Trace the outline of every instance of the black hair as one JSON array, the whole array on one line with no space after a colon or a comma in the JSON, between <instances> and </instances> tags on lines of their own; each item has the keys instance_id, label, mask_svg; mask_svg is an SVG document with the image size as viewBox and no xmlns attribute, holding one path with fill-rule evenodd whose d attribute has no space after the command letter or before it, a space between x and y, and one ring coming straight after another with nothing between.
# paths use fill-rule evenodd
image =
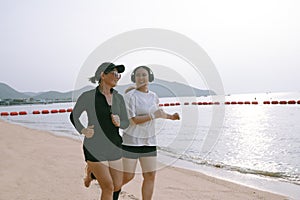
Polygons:
<instances>
[{"instance_id":1,"label":"black hair","mask_svg":"<svg viewBox=\"0 0 300 200\"><path fill-rule=\"evenodd\" d=\"M136 67L133 71L131 75L131 80L134 84L135 82L135 75L136 71L140 68L142 68L146 70L147 70L148 74L149 82L152 82L154 79L154 75L152 71L149 67L145 66L138 66L140 67Z\"/></svg>"},{"instance_id":2,"label":"black hair","mask_svg":"<svg viewBox=\"0 0 300 200\"><path fill-rule=\"evenodd\" d=\"M94 76L89 78L89 81L93 82L91 83L96 83L97 80L100 84L101 78L101 73L102 71L100 67L99 67L95 73L95 74ZM107 74L113 70L114 68L107 67L104 71L104 72L102 73Z\"/></svg>"},{"instance_id":3,"label":"black hair","mask_svg":"<svg viewBox=\"0 0 300 200\"><path fill-rule=\"evenodd\" d=\"M90 77L89 80L90 81L93 83L96 83L96 77L94 76L92 77ZM99 80L98 79L98 81L99 81Z\"/></svg>"}]
</instances>

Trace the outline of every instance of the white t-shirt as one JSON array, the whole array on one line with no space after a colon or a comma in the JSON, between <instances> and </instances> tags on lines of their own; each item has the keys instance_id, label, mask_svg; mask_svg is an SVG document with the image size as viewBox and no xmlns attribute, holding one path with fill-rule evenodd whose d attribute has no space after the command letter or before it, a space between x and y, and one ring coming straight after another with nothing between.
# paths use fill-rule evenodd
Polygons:
<instances>
[{"instance_id":1,"label":"white t-shirt","mask_svg":"<svg viewBox=\"0 0 300 200\"><path fill-rule=\"evenodd\" d=\"M146 93L134 89L129 92L125 95L125 100L127 108L128 114L129 119L141 115L148 115L152 114L158 109L158 105L159 101L158 97L155 93L150 91ZM155 132L155 120L151 120L140 124L136 124L130 123L129 127L123 131L123 144L130 146L157 146L157 142Z\"/></svg>"}]
</instances>

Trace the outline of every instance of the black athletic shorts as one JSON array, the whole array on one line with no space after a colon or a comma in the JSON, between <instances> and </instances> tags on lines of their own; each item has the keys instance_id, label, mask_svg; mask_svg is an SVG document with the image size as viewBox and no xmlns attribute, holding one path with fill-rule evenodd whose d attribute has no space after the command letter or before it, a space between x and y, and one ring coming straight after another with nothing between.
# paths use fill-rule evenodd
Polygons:
<instances>
[{"instance_id":1,"label":"black athletic shorts","mask_svg":"<svg viewBox=\"0 0 300 200\"><path fill-rule=\"evenodd\" d=\"M85 156L85 161L97 162L106 161L111 161L118 160L122 158L122 150L120 146L120 148L116 148L112 149L109 151L102 151L101 153L99 149L99 153L95 154L90 153L86 147L84 146L83 145L84 158Z\"/></svg>"},{"instance_id":2,"label":"black athletic shorts","mask_svg":"<svg viewBox=\"0 0 300 200\"><path fill-rule=\"evenodd\" d=\"M123 151L123 157L133 159L137 159L141 157L146 157L157 156L157 147L155 146L132 146L122 145Z\"/></svg>"}]
</instances>

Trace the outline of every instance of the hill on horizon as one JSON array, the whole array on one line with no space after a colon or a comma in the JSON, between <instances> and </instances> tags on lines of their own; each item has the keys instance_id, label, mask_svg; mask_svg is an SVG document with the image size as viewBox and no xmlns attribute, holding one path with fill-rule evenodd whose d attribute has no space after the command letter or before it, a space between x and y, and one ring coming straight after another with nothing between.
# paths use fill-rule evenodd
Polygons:
<instances>
[{"instance_id":1,"label":"hill on horizon","mask_svg":"<svg viewBox=\"0 0 300 200\"><path fill-rule=\"evenodd\" d=\"M4 83L1 83L0 81L0 100L1 98L4 99L19 99L30 98L30 96L24 93L20 92L19 92L8 85Z\"/></svg>"},{"instance_id":2,"label":"hill on horizon","mask_svg":"<svg viewBox=\"0 0 300 200\"><path fill-rule=\"evenodd\" d=\"M32 98L38 100L58 100L56 99L65 100L76 100L80 94L81 94L85 91L87 91L96 87L96 85L94 86L89 85L82 88L78 90L73 90L66 92L51 91L34 93L36 92L20 92L14 89L8 85L0 82L0 99L25 99ZM186 85L181 83L165 81L165 80L156 79L154 83L150 83L149 89L154 92L160 97L172 97L195 96L204 96L215 95L215 92L210 90L203 90ZM135 85L133 84L127 84L125 85L119 85L114 88L120 93L123 94L128 87Z\"/></svg>"}]
</instances>

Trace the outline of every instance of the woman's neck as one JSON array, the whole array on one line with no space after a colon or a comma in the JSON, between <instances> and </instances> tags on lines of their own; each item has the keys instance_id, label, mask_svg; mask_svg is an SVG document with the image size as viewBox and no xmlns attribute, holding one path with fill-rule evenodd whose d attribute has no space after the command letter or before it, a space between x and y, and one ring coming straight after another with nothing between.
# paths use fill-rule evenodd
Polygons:
<instances>
[{"instance_id":1,"label":"woman's neck","mask_svg":"<svg viewBox=\"0 0 300 200\"><path fill-rule=\"evenodd\" d=\"M144 85L142 86L141 86L137 88L136 89L141 92L147 93L149 90L148 89L148 85Z\"/></svg>"},{"instance_id":2,"label":"woman's neck","mask_svg":"<svg viewBox=\"0 0 300 200\"><path fill-rule=\"evenodd\" d=\"M111 87L109 87L109 86L102 83L100 83L99 86L99 90L102 94L107 95L111 94Z\"/></svg>"}]
</instances>

